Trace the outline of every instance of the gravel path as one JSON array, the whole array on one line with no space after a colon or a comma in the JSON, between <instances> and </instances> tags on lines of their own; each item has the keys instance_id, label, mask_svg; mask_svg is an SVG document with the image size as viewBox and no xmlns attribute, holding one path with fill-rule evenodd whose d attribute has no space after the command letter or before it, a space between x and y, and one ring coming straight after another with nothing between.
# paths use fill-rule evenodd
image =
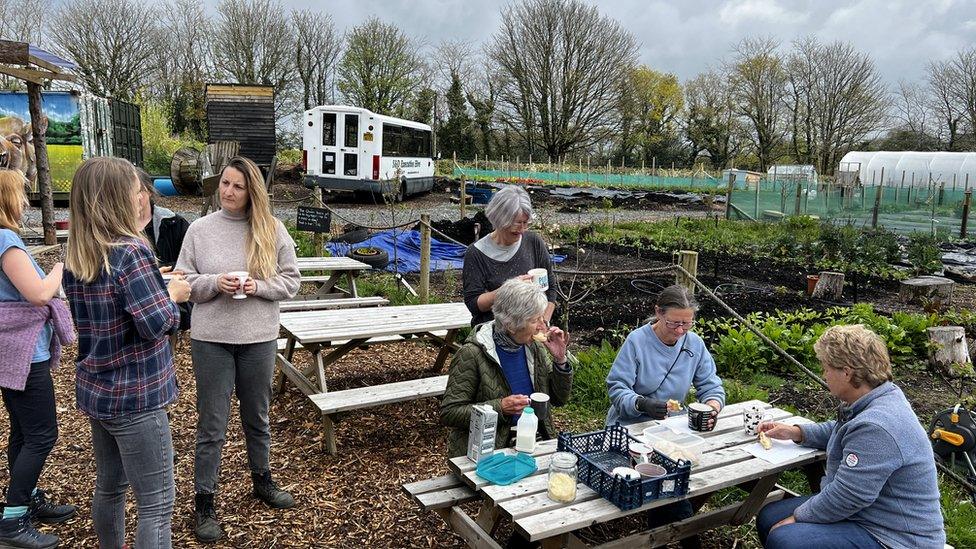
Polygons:
<instances>
[{"instance_id":1,"label":"gravel path","mask_svg":"<svg viewBox=\"0 0 976 549\"><path fill-rule=\"evenodd\" d=\"M422 213L428 213L433 221L447 219L455 221L461 217L458 205L450 202L448 193L441 192L417 196L391 208L387 205L336 201L328 204L340 217L356 224L378 227L405 223L419 218ZM561 212L558 203L541 203L536 205L537 223L544 224L577 225L597 221L653 221L672 218L678 215L685 217L704 217L706 212L700 209L693 210L687 209L681 204L655 204L653 209L595 208L578 212ZM181 197L161 197L156 203L178 212L191 222L198 217L202 204L201 197ZM298 204L293 204L275 206L275 215L284 221L295 221ZM24 215L25 226L39 228L41 224L41 213L39 208L30 208ZM68 220L68 208L55 208L55 220ZM467 209L469 216L481 207L475 206Z\"/></svg>"}]
</instances>

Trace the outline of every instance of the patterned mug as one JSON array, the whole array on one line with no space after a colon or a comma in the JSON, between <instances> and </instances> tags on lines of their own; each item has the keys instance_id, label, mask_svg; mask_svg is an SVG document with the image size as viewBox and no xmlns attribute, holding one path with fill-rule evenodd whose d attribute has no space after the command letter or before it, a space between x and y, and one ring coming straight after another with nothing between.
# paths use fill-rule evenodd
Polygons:
<instances>
[{"instance_id":1,"label":"patterned mug","mask_svg":"<svg viewBox=\"0 0 976 549\"><path fill-rule=\"evenodd\" d=\"M758 426L762 423L767 422L772 420L772 416L768 413L763 411L764 410L757 406L751 406L743 409L743 421L746 435L754 436L758 435Z\"/></svg>"}]
</instances>

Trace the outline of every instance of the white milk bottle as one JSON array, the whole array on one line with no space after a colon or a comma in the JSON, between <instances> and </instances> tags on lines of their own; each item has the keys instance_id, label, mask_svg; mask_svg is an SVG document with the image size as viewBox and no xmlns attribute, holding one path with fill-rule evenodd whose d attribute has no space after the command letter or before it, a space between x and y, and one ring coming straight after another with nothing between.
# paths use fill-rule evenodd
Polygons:
<instances>
[{"instance_id":1,"label":"white milk bottle","mask_svg":"<svg viewBox=\"0 0 976 549\"><path fill-rule=\"evenodd\" d=\"M538 418L531 407L527 407L523 409L522 414L517 423L517 433L515 449L519 452L532 453L535 446L536 434L538 427Z\"/></svg>"}]
</instances>

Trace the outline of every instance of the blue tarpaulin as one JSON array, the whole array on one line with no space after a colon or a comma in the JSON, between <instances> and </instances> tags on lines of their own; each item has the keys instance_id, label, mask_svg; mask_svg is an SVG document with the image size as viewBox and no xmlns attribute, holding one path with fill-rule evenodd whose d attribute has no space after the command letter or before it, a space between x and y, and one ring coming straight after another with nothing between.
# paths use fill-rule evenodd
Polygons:
<instances>
[{"instance_id":1,"label":"blue tarpaulin","mask_svg":"<svg viewBox=\"0 0 976 549\"><path fill-rule=\"evenodd\" d=\"M353 248L370 247L384 250L389 254L390 264L386 267L386 271L403 273L420 271L420 233L416 231L395 231L389 230L376 233L366 240L355 244L336 242L327 244L330 253L334 256L346 256ZM461 245L447 242L443 242L431 237L431 271L439 271L462 268L466 248ZM553 262L557 263L563 260L565 256L553 256Z\"/></svg>"}]
</instances>

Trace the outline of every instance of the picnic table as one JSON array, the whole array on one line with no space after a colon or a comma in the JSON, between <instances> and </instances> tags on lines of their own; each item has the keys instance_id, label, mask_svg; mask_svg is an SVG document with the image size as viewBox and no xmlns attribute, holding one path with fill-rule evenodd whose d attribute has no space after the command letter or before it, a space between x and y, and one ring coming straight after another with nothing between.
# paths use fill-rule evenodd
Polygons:
<instances>
[{"instance_id":1,"label":"picnic table","mask_svg":"<svg viewBox=\"0 0 976 549\"><path fill-rule=\"evenodd\" d=\"M631 547L661 546L724 524L739 525L748 522L766 503L798 495L776 484L781 472L799 467L804 470L812 489L817 490L823 471L824 451L813 451L775 465L748 453L744 447L755 442L756 437L744 434L742 408L755 405L767 410L774 420L795 424L807 424L811 421L761 401L755 400L727 406L723 409L713 431L699 434L707 441L701 462L692 468L688 493L685 497L654 500L634 510L622 511L580 481L576 501L568 504L554 502L547 497L547 475L551 456L556 450L557 442L553 440L537 443L534 455L538 469L534 474L508 486L491 485L475 473L475 464L463 456L447 461L451 474L404 485L403 489L422 509L436 511L471 547L500 548L492 536L502 520L511 520L518 531L531 541L540 541L543 548L562 547L581 548L589 546L575 533L579 530L688 498L696 508L704 504L713 493L723 488L738 486L749 492L743 501L695 515L687 519L610 542L599 546L604 549ZM473 519L459 504L479 500L482 507ZM639 438L644 428L659 423L651 421L627 426L631 433Z\"/></svg>"},{"instance_id":2,"label":"picnic table","mask_svg":"<svg viewBox=\"0 0 976 549\"><path fill-rule=\"evenodd\" d=\"M382 296L359 297L355 279L359 272L371 269L370 265L347 257L301 257L297 261L300 272L319 271L330 271L325 275L310 275L302 276L301 281L317 284L314 295L304 295L280 302L281 312L367 307L385 305L390 302ZM347 289L340 288L337 284L345 278Z\"/></svg>"},{"instance_id":3,"label":"picnic table","mask_svg":"<svg viewBox=\"0 0 976 549\"><path fill-rule=\"evenodd\" d=\"M363 345L412 341L432 341L440 348L433 366L434 371L441 371L450 352L457 349L456 338L459 329L470 326L471 316L464 303L448 303L370 308L285 312L280 315L280 324L287 336L279 342L278 369L275 386L279 390L284 377L288 377L322 412L326 451L336 454L333 414L352 410L441 395L446 387L447 375L339 391L328 391L326 369L354 349ZM302 347L312 355L312 365L303 371L293 365L294 351Z\"/></svg>"}]
</instances>

